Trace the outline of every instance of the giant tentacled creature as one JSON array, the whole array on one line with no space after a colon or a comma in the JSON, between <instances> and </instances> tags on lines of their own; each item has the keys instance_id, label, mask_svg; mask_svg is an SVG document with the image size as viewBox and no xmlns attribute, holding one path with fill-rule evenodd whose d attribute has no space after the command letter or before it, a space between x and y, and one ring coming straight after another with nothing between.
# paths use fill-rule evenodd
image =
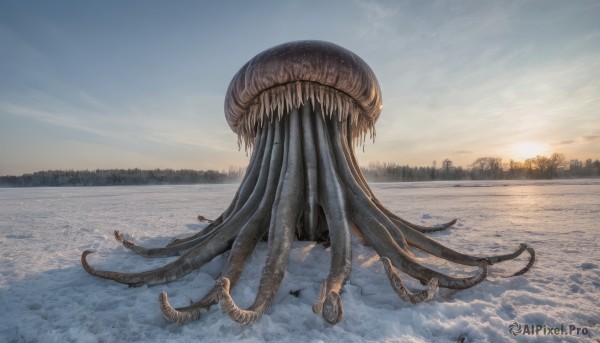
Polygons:
<instances>
[{"instance_id":1,"label":"giant tentacled creature","mask_svg":"<svg viewBox=\"0 0 600 343\"><path fill-rule=\"evenodd\" d=\"M84 269L91 275L134 286L153 285L172 281L199 268L217 256L229 251L229 258L214 285L202 299L186 307L172 308L164 291L159 294L160 308L167 321L183 323L198 319L202 311L219 302L224 314L243 325L255 322L268 310L283 279L294 239L330 242L331 258L329 274L323 282L313 311L330 324L337 324L343 317L341 291L351 272L352 250L351 235L360 234L379 256L393 289L404 301L415 303L430 300L437 288L464 289L475 286L486 279L489 265L515 258L526 251L531 255L528 264L512 275L522 275L534 265L535 251L524 243L515 252L493 256L473 256L455 251L428 237L427 233L451 227L457 220L433 227L425 227L408 222L386 209L375 196L362 174L355 157L354 148L369 136L374 136L374 125L382 109L381 91L374 73L362 59L350 51L331 43L320 41L297 41L279 45L259 53L242 67L232 79L225 98L225 116L230 127L238 136L238 142L251 152L249 166L234 198L228 208L216 219L199 232L183 239L175 239L162 248L145 248L128 241L123 234L115 230L115 238L127 248L140 255L151 258L181 256L176 260L156 270L134 273L98 270L88 263L87 258L91 251L84 251L81 260ZM235 286L249 257L261 239L268 239L268 254L254 303L247 309L238 308L229 290ZM469 277L456 277L444 274L424 265L414 254L412 248L458 264L477 267L477 274ZM421 290L410 290L404 284L400 272L420 281L425 287Z\"/></svg>"}]
</instances>

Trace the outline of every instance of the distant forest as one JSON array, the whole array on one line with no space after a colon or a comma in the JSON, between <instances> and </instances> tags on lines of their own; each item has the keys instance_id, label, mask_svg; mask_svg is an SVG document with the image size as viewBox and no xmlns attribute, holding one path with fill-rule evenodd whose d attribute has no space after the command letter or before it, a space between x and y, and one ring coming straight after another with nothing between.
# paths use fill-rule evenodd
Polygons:
<instances>
[{"instance_id":1,"label":"distant forest","mask_svg":"<svg viewBox=\"0 0 600 343\"><path fill-rule=\"evenodd\" d=\"M85 170L81 171L67 170L55 170L41 171L30 174L24 174L20 176L0 176L0 187L46 187L69 186L106 186L129 185L166 185L189 184L215 184L240 182L244 169L236 169L231 167L229 171L222 171L210 170L206 171L186 170L158 169L151 170L131 169Z\"/></svg>"},{"instance_id":2,"label":"distant forest","mask_svg":"<svg viewBox=\"0 0 600 343\"><path fill-rule=\"evenodd\" d=\"M502 159L497 157L479 157L468 167L455 166L450 159L443 160L439 168L435 160L429 167L414 167L392 163L375 163L361 169L368 181L375 182L429 181L440 180L497 180L520 179L545 179L568 178L591 178L600 176L600 160L588 159L584 161L573 159L567 161L564 155L555 153L549 157L539 156L520 162L511 160L507 163L503 163Z\"/></svg>"},{"instance_id":3,"label":"distant forest","mask_svg":"<svg viewBox=\"0 0 600 343\"><path fill-rule=\"evenodd\" d=\"M507 163L503 163L501 158L493 157L479 157L468 167L455 166L451 160L445 159L440 166L434 161L431 166L417 167L392 163L373 163L361 169L369 182L400 182L446 180L483 180L528 179L583 178L600 177L600 160L589 159L582 161L575 159L568 161L560 154L554 154L550 157L540 156L520 162L511 160ZM228 171L209 170L205 171L161 169L148 170L132 169L85 170L81 171L67 170L49 170L15 176L0 176L0 187L41 187L74 186L154 185L201 184L237 183L241 180L245 172L244 168L229 168Z\"/></svg>"}]
</instances>

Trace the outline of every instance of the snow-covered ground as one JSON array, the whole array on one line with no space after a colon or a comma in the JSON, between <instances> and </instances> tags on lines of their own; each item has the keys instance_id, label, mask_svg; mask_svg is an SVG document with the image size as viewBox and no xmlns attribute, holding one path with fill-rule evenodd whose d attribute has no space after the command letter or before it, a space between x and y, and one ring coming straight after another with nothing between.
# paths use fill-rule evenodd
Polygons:
<instances>
[{"instance_id":1,"label":"snow-covered ground","mask_svg":"<svg viewBox=\"0 0 600 343\"><path fill-rule=\"evenodd\" d=\"M443 243L464 252L483 255L512 251L523 241L536 248L538 262L528 274L508 279L498 276L518 269L526 263L526 258L492 267L489 279L476 287L458 292L438 291L431 302L415 305L402 302L391 289L376 254L358 240L354 242L352 275L342 294L345 312L344 321L331 327L311 312L320 284L328 272L330 251L322 246L304 242L295 242L283 284L271 309L255 324L242 326L225 317L215 305L201 320L184 325L167 323L158 311L157 296L161 290L167 291L174 306L182 306L202 296L212 285L226 259L223 255L194 273L168 284L151 287L131 288L115 282L94 278L83 271L79 261L81 252L86 249L97 250L89 259L91 264L104 270L141 271L158 267L173 259L144 259L128 251L113 239L114 228L126 233L136 242L146 246L158 246L204 227L195 220L198 214L214 218L229 204L237 185L155 186L131 187L0 189L0 342L159 342L218 341L353 342L376 341L395 342L564 341L598 341L600 334L600 180L575 180L570 181L535 182L527 181L398 183L372 185L380 200L394 212L413 222L430 225L458 218L456 228L430 235ZM266 244L261 243L252 257L239 283L232 293L240 306L251 305L266 254ZM568 334L569 324L580 328L580 335L539 336L511 335L508 327L516 321L524 331L526 325L564 326ZM471 268L452 265L439 260L428 259L428 263L440 270L458 275L476 272ZM294 290L301 290L297 298L289 293ZM409 280L411 287L421 287Z\"/></svg>"}]
</instances>

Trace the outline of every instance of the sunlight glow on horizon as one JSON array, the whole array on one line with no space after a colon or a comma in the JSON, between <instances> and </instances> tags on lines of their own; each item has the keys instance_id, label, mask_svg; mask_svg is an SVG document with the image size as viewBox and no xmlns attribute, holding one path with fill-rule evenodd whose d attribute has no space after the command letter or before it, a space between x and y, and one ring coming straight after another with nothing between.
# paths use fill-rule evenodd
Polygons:
<instances>
[{"instance_id":1,"label":"sunlight glow on horizon","mask_svg":"<svg viewBox=\"0 0 600 343\"><path fill-rule=\"evenodd\" d=\"M518 143L511 145L511 155L515 160L521 161L538 156L543 155L541 156L551 153L549 150L548 145L542 143L530 141L526 141Z\"/></svg>"}]
</instances>

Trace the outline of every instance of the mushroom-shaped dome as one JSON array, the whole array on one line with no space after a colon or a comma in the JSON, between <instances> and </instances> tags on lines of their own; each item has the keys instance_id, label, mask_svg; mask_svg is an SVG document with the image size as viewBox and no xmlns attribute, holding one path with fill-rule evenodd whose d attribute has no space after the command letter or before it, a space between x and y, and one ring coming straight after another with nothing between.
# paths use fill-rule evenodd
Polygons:
<instances>
[{"instance_id":1,"label":"mushroom-shaped dome","mask_svg":"<svg viewBox=\"0 0 600 343\"><path fill-rule=\"evenodd\" d=\"M364 135L367 131L371 131L381 111L382 104L380 87L372 70L362 59L351 51L329 42L308 40L285 43L261 52L245 64L235 75L229 85L225 99L225 115L231 129L248 143L255 136L257 124L262 124L262 118L272 116L275 112L280 116L294 107L299 107L309 99L314 108L316 101L324 113L330 116L335 115L339 116L340 120L350 118L353 126L352 136Z\"/></svg>"}]
</instances>

